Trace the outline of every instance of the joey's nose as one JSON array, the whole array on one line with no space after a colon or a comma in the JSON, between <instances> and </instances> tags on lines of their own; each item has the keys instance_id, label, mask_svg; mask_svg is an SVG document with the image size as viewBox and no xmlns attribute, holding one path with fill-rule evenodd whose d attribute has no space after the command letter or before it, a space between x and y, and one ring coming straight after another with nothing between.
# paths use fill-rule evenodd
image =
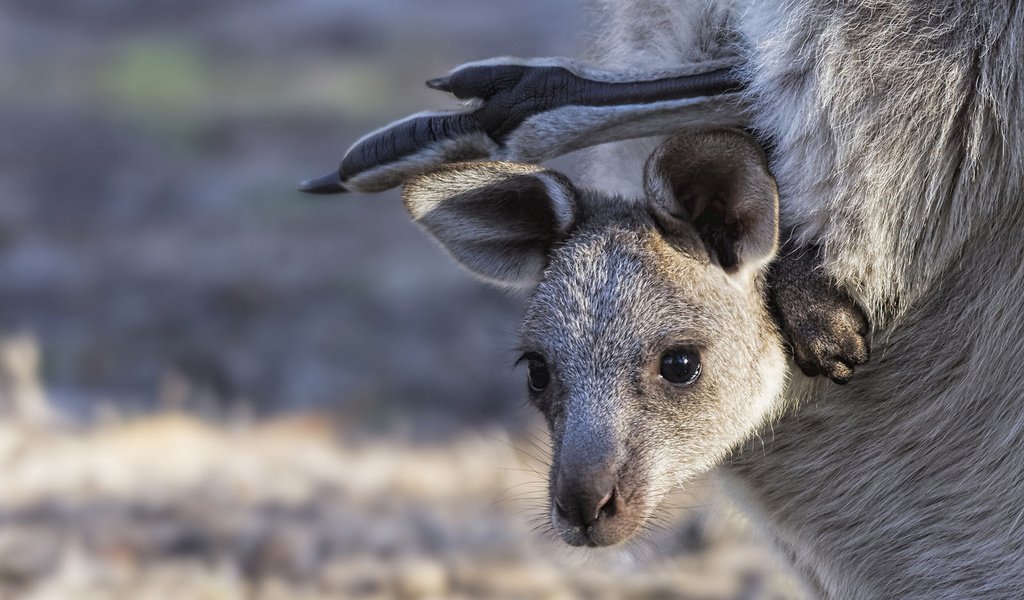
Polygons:
<instances>
[{"instance_id":1,"label":"joey's nose","mask_svg":"<svg viewBox=\"0 0 1024 600\"><path fill-rule=\"evenodd\" d=\"M598 473L575 476L568 475L560 472L556 481L554 500L555 508L561 518L573 526L587 527L602 519L613 517L616 511L616 490L617 476L609 470Z\"/></svg>"}]
</instances>

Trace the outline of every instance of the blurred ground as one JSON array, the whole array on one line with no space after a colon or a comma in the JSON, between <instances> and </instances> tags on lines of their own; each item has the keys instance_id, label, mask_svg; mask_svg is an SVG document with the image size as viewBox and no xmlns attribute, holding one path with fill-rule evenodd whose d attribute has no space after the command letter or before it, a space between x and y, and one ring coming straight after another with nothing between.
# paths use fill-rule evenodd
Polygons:
<instances>
[{"instance_id":1,"label":"blurred ground","mask_svg":"<svg viewBox=\"0 0 1024 600\"><path fill-rule=\"evenodd\" d=\"M491 53L571 53L577 18L565 7L552 10L539 0L503 5L454 0L416 2L412 0L327 2L323 0L222 2L5 0L0 7L0 192L0 325L33 330L49 349L45 375L66 407L83 412L97 394L124 406L144 406L158 396L156 383L167 370L185 370L189 378L212 382L225 401L243 400L265 412L328 405L382 424L421 413L438 428L486 418L505 421L519 397L508 354L518 309L501 294L470 281L409 223L395 193L318 201L293 191L298 180L333 169L350 143L365 131L421 108L447 106L445 99L418 83L459 63Z\"/></svg>"},{"instance_id":2,"label":"blurred ground","mask_svg":"<svg viewBox=\"0 0 1024 600\"><path fill-rule=\"evenodd\" d=\"M658 531L629 550L575 554L532 528L543 507L545 435L523 401L523 375L511 368L519 304L471 280L408 222L395 193L318 201L293 192L296 181L332 169L350 142L372 128L420 109L446 107L444 99L417 83L460 63L493 55L578 55L585 28L581 2L441 0L245 0L0 0L0 302L0 598L575 597L796 598L768 555L736 518L710 510L726 504L703 484L686 493Z\"/></svg>"},{"instance_id":3,"label":"blurred ground","mask_svg":"<svg viewBox=\"0 0 1024 600\"><path fill-rule=\"evenodd\" d=\"M183 415L165 414L84 432L0 427L0 465L5 483L0 499L0 598L57 599L157 599L448 598L743 599L796 597L775 565L736 518L710 506L711 495L703 486L670 499L659 527L625 549L576 551L549 538L543 526L543 457L531 439L510 440L502 430L490 429L427 446L408 440L339 437L324 418L294 417L236 430L219 429Z\"/></svg>"}]
</instances>

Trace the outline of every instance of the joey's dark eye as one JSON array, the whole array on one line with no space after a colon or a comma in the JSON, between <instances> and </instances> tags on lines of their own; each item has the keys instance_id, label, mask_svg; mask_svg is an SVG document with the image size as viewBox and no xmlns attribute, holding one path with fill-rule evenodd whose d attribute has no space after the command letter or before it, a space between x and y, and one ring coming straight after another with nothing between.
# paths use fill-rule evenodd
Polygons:
<instances>
[{"instance_id":1,"label":"joey's dark eye","mask_svg":"<svg viewBox=\"0 0 1024 600\"><path fill-rule=\"evenodd\" d=\"M548 368L544 359L541 355L534 352L530 352L523 355L522 360L528 361L528 385L531 391L535 393L540 393L547 387L550 381L550 374Z\"/></svg>"},{"instance_id":2,"label":"joey's dark eye","mask_svg":"<svg viewBox=\"0 0 1024 600\"><path fill-rule=\"evenodd\" d=\"M689 348L675 348L667 351L661 358L660 371L661 376L667 381L674 384L688 385L696 381L701 373L701 363L699 351Z\"/></svg>"}]
</instances>

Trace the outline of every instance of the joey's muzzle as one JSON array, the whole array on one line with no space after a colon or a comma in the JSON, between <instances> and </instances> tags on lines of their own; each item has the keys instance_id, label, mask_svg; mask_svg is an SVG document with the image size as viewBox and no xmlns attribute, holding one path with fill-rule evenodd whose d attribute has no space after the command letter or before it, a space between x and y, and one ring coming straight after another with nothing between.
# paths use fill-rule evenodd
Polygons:
<instances>
[{"instance_id":1,"label":"joey's muzzle","mask_svg":"<svg viewBox=\"0 0 1024 600\"><path fill-rule=\"evenodd\" d=\"M611 431L603 429L591 420L577 417L568 417L550 482L551 519L555 529L566 543L575 546L604 546L616 544L628 538L639 526L645 513L644 493L636 493L635 484L644 478L625 471L625 465L637 462L626 460L629 452Z\"/></svg>"},{"instance_id":2,"label":"joey's muzzle","mask_svg":"<svg viewBox=\"0 0 1024 600\"><path fill-rule=\"evenodd\" d=\"M552 483L551 508L551 519L555 529L566 543L575 546L609 546L623 541L632 535L642 522L646 511L643 501L644 494L637 494L626 479L621 478L618 470L598 466L592 469L580 470L559 469Z\"/></svg>"}]
</instances>

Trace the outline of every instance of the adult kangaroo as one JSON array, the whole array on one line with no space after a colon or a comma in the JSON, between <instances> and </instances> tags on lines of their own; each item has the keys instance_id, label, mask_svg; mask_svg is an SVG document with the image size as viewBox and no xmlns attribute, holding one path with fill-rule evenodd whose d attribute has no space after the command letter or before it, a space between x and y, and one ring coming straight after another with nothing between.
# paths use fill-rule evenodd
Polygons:
<instances>
[{"instance_id":1,"label":"adult kangaroo","mask_svg":"<svg viewBox=\"0 0 1024 600\"><path fill-rule=\"evenodd\" d=\"M1024 8L1019 0L720 0L607 0L603 8L592 66L559 59L485 61L465 66L430 85L473 101L463 112L420 114L362 139L347 155L338 172L303 185L310 192L383 190L448 161L478 158L538 160L587 146L697 126L747 126L770 148L769 166L779 185L781 228L797 246L815 248L825 275L860 304L873 326L873 359L844 387L794 374L785 393L775 399L770 424L749 424L745 438L715 469L753 517L773 534L814 592L825 598L1024 598L1024 235ZM594 150L590 185L631 195L642 189L640 164L659 142L645 139L606 145Z\"/></svg>"}]
</instances>

